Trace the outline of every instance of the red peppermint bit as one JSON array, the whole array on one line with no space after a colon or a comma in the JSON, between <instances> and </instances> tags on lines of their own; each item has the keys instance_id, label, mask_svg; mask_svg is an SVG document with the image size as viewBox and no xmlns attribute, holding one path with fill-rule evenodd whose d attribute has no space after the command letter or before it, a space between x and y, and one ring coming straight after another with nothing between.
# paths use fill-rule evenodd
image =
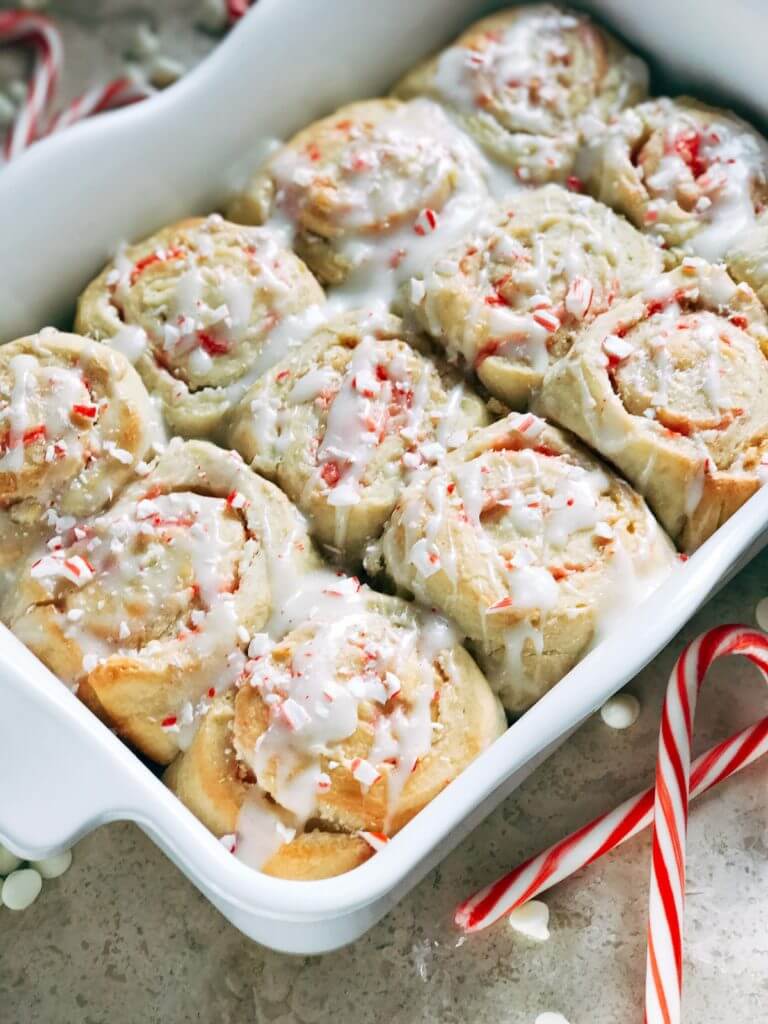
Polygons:
<instances>
[{"instance_id":1,"label":"red peppermint bit","mask_svg":"<svg viewBox=\"0 0 768 1024\"><path fill-rule=\"evenodd\" d=\"M560 453L548 446L544 445L535 446L533 450L537 453L546 457L558 457Z\"/></svg>"},{"instance_id":2,"label":"red peppermint bit","mask_svg":"<svg viewBox=\"0 0 768 1024\"><path fill-rule=\"evenodd\" d=\"M378 363L375 368L375 373L376 379L382 382L389 380L389 376L388 369L384 364Z\"/></svg>"},{"instance_id":3,"label":"red peppermint bit","mask_svg":"<svg viewBox=\"0 0 768 1024\"><path fill-rule=\"evenodd\" d=\"M652 316L664 310L671 300L667 299L651 299L646 304L646 316Z\"/></svg>"},{"instance_id":4,"label":"red peppermint bit","mask_svg":"<svg viewBox=\"0 0 768 1024\"><path fill-rule=\"evenodd\" d=\"M344 132L348 132L352 127L352 121L349 119L343 119L338 121L335 126L337 130Z\"/></svg>"},{"instance_id":5,"label":"red peppermint bit","mask_svg":"<svg viewBox=\"0 0 768 1024\"><path fill-rule=\"evenodd\" d=\"M575 502L573 498L568 498L566 502L567 507L573 507Z\"/></svg>"},{"instance_id":6,"label":"red peppermint bit","mask_svg":"<svg viewBox=\"0 0 768 1024\"><path fill-rule=\"evenodd\" d=\"M516 428L520 433L526 433L535 422L535 418L532 414L528 413L521 419Z\"/></svg>"},{"instance_id":7,"label":"red peppermint bit","mask_svg":"<svg viewBox=\"0 0 768 1024\"><path fill-rule=\"evenodd\" d=\"M97 415L98 410L96 405L74 404L72 408L73 413L82 417L90 419L95 419Z\"/></svg>"},{"instance_id":8,"label":"red peppermint bit","mask_svg":"<svg viewBox=\"0 0 768 1024\"><path fill-rule=\"evenodd\" d=\"M496 292L485 297L484 300L485 304L492 306L507 306L508 304L504 297Z\"/></svg>"},{"instance_id":9,"label":"red peppermint bit","mask_svg":"<svg viewBox=\"0 0 768 1024\"><path fill-rule=\"evenodd\" d=\"M449 495L450 494L454 493L455 489L455 483L452 482L446 485L446 491Z\"/></svg>"},{"instance_id":10,"label":"red peppermint bit","mask_svg":"<svg viewBox=\"0 0 768 1024\"><path fill-rule=\"evenodd\" d=\"M148 489L144 494L144 499L151 500L159 496L163 493L163 489L159 485L155 485Z\"/></svg>"},{"instance_id":11,"label":"red peppermint bit","mask_svg":"<svg viewBox=\"0 0 768 1024\"><path fill-rule=\"evenodd\" d=\"M688 554L684 553L679 553L678 555L678 559L682 562L684 563L688 561L690 556Z\"/></svg>"},{"instance_id":12,"label":"red peppermint bit","mask_svg":"<svg viewBox=\"0 0 768 1024\"><path fill-rule=\"evenodd\" d=\"M171 715L164 718L161 722L161 728L171 728L177 724L177 716Z\"/></svg>"},{"instance_id":13,"label":"red peppermint bit","mask_svg":"<svg viewBox=\"0 0 768 1024\"><path fill-rule=\"evenodd\" d=\"M644 221L647 223L653 223L657 221L658 217L658 211L649 209L645 212L644 217Z\"/></svg>"},{"instance_id":14,"label":"red peppermint bit","mask_svg":"<svg viewBox=\"0 0 768 1024\"><path fill-rule=\"evenodd\" d=\"M214 698L216 694L216 690L215 687L210 687L207 692L207 695L209 699L210 699Z\"/></svg>"},{"instance_id":15,"label":"red peppermint bit","mask_svg":"<svg viewBox=\"0 0 768 1024\"><path fill-rule=\"evenodd\" d=\"M248 502L244 495L235 489L234 489L227 495L226 504L233 509L242 509L248 506Z\"/></svg>"},{"instance_id":16,"label":"red peppermint bit","mask_svg":"<svg viewBox=\"0 0 768 1024\"><path fill-rule=\"evenodd\" d=\"M283 369L277 373L276 377L276 381L283 381L291 376L291 372L287 369Z\"/></svg>"},{"instance_id":17,"label":"red peppermint bit","mask_svg":"<svg viewBox=\"0 0 768 1024\"><path fill-rule=\"evenodd\" d=\"M577 175L569 175L566 181L567 187L570 191L580 193L584 191L584 182Z\"/></svg>"},{"instance_id":18,"label":"red peppermint bit","mask_svg":"<svg viewBox=\"0 0 768 1024\"><path fill-rule=\"evenodd\" d=\"M745 330L748 328L748 321L746 317L742 315L738 314L730 317L730 322L735 326L740 329Z\"/></svg>"},{"instance_id":19,"label":"red peppermint bit","mask_svg":"<svg viewBox=\"0 0 768 1024\"><path fill-rule=\"evenodd\" d=\"M221 339L217 338L210 332L202 330L197 333L198 341L201 347L208 355L213 356L225 354L229 351L228 344Z\"/></svg>"},{"instance_id":20,"label":"red peppermint bit","mask_svg":"<svg viewBox=\"0 0 768 1024\"><path fill-rule=\"evenodd\" d=\"M28 429L23 435L23 444L26 445L31 444L38 440L46 438L46 428L44 423L33 428Z\"/></svg>"},{"instance_id":21,"label":"red peppermint bit","mask_svg":"<svg viewBox=\"0 0 768 1024\"><path fill-rule=\"evenodd\" d=\"M514 603L511 596L506 596L488 607L485 612L491 613L505 610L513 607Z\"/></svg>"},{"instance_id":22,"label":"red peppermint bit","mask_svg":"<svg viewBox=\"0 0 768 1024\"><path fill-rule=\"evenodd\" d=\"M330 489L337 485L341 476L341 471L337 462L333 461L325 462L320 473L321 477Z\"/></svg>"},{"instance_id":23,"label":"red peppermint bit","mask_svg":"<svg viewBox=\"0 0 768 1024\"><path fill-rule=\"evenodd\" d=\"M319 146L313 142L308 144L306 148L306 152L308 156L311 161L316 162L321 159L321 152Z\"/></svg>"},{"instance_id":24,"label":"red peppermint bit","mask_svg":"<svg viewBox=\"0 0 768 1024\"><path fill-rule=\"evenodd\" d=\"M130 284L134 285L145 269L154 264L173 260L183 258L185 254L181 247L174 247L166 251L165 255L155 252L143 258L136 263L131 271L130 280Z\"/></svg>"}]
</instances>

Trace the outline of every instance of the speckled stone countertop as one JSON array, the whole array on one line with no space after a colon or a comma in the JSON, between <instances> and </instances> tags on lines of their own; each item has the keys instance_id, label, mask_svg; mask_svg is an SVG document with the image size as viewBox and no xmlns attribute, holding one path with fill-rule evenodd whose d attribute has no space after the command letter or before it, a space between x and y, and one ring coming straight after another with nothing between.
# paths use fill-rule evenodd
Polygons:
<instances>
[{"instance_id":1,"label":"speckled stone countertop","mask_svg":"<svg viewBox=\"0 0 768 1024\"><path fill-rule=\"evenodd\" d=\"M134 825L106 826L79 844L71 871L46 885L34 907L20 913L0 909L0 1020L5 1024L246 1024L532 1024L543 1011L558 1011L572 1024L631 1024L642 1020L649 840L640 837L549 893L551 939L538 944L514 932L504 923L461 943L450 922L457 899L651 782L660 709L668 673L686 638L726 620L752 623L755 604L768 593L768 552L731 583L630 687L643 704L639 721L624 733L612 730L596 715L376 927L352 947L318 958L295 958L266 951L238 934ZM760 1024L768 1019L768 763L766 759L695 803L691 814L687 888L685 1021L697 1024ZM76 16L64 24L74 74L65 83L68 94L115 71L132 19L147 18L159 27L163 52L191 64L212 42L193 28L193 3L169 0L158 6L71 0L54 6ZM717 666L701 701L696 746L700 750L765 713L765 691L752 668L732 660ZM101 16L113 10L121 16L106 30Z\"/></svg>"}]
</instances>

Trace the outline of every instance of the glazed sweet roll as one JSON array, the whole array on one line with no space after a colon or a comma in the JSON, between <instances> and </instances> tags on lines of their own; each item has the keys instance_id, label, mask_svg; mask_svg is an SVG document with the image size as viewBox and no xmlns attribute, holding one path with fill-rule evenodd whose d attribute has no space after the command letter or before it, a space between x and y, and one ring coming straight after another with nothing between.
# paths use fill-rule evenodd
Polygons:
<instances>
[{"instance_id":1,"label":"glazed sweet roll","mask_svg":"<svg viewBox=\"0 0 768 1024\"><path fill-rule=\"evenodd\" d=\"M274 154L229 207L228 216L243 223L287 222L295 249L324 284L340 285L350 278L382 288L388 276L401 277L409 267L419 264L431 247L470 222L487 195L483 160L471 141L452 125L441 108L425 99L406 104L392 99L378 99L352 104L307 127Z\"/></svg>"},{"instance_id":2,"label":"glazed sweet roll","mask_svg":"<svg viewBox=\"0 0 768 1024\"><path fill-rule=\"evenodd\" d=\"M405 489L380 540L366 554L366 567L373 575L384 573L402 590L453 619L468 640L492 686L510 712L522 712L565 675L620 616L654 589L675 562L674 550L640 496L563 433L532 414L514 414L473 434L466 445L446 457L439 465Z\"/></svg>"},{"instance_id":3,"label":"glazed sweet roll","mask_svg":"<svg viewBox=\"0 0 768 1024\"><path fill-rule=\"evenodd\" d=\"M399 319L388 315L356 313L345 315L323 327L293 355L275 366L248 392L234 414L230 442L256 470L277 483L308 517L314 534L328 547L352 562L359 561L365 543L379 534L406 481L465 441L471 429L489 422L485 402L468 390L455 372L430 360L403 340L407 336Z\"/></svg>"},{"instance_id":4,"label":"glazed sweet roll","mask_svg":"<svg viewBox=\"0 0 768 1024\"><path fill-rule=\"evenodd\" d=\"M284 354L290 343L299 342L307 321L315 323L324 299L322 290L305 265L268 230L231 225L215 214L205 219L191 219L169 227L143 241L119 251L116 259L89 285L78 302L77 330L123 350L134 362L150 392L159 397L165 418L174 431L188 437L217 436L227 413L257 377Z\"/></svg>"},{"instance_id":5,"label":"glazed sweet roll","mask_svg":"<svg viewBox=\"0 0 768 1024\"><path fill-rule=\"evenodd\" d=\"M15 593L9 598L6 618L16 635L120 735L157 762L167 763L193 732L196 718L204 712L211 697L232 685L244 668L250 635L263 627L272 611L270 569L281 570L279 558L289 556L291 565L313 557L302 519L281 492L248 469L236 453L226 452L204 442L172 443L146 477L128 486L109 510L93 518L59 524L60 532L25 564Z\"/></svg>"},{"instance_id":6,"label":"glazed sweet roll","mask_svg":"<svg viewBox=\"0 0 768 1024\"><path fill-rule=\"evenodd\" d=\"M19 562L34 545L54 533L59 522L100 511L135 474L153 442L162 439L149 397L138 375L123 356L86 339L47 328L38 334L0 347L0 565L1 591Z\"/></svg>"},{"instance_id":7,"label":"glazed sweet roll","mask_svg":"<svg viewBox=\"0 0 768 1024\"><path fill-rule=\"evenodd\" d=\"M754 493L768 474L768 317L751 289L745 284L736 285L723 269L689 257L678 269L651 282L642 293L616 305L587 329L564 359L553 366L546 376L537 409L569 428L616 465L648 501L661 523L684 551L694 551Z\"/></svg>"},{"instance_id":8,"label":"glazed sweet roll","mask_svg":"<svg viewBox=\"0 0 768 1024\"><path fill-rule=\"evenodd\" d=\"M571 173L580 138L626 106L640 102L647 93L647 70L643 62L582 14L562 10L548 3L508 9L479 21L459 37L453 45L408 73L394 91L402 98L424 95L435 98L455 113L460 123L493 157L514 169L520 181L540 184L550 181L565 181Z\"/></svg>"},{"instance_id":9,"label":"glazed sweet roll","mask_svg":"<svg viewBox=\"0 0 768 1024\"><path fill-rule=\"evenodd\" d=\"M294 816L270 800L257 784L248 766L239 760L234 748L233 729L235 717L233 695L229 694L215 699L203 718L189 748L177 757L165 772L164 781L179 799L238 857L266 874L297 880L309 880L331 877L353 869L373 855L375 849L364 837L344 832L326 831L313 826L303 832L296 829Z\"/></svg>"},{"instance_id":10,"label":"glazed sweet roll","mask_svg":"<svg viewBox=\"0 0 768 1024\"><path fill-rule=\"evenodd\" d=\"M405 290L406 302L416 321L446 349L449 359L473 370L490 392L516 409L525 408L551 362L566 353L576 333L619 298L634 293L663 268L659 248L603 204L553 185L514 195L477 223L464 239L438 257L424 279L413 278Z\"/></svg>"},{"instance_id":11,"label":"glazed sweet roll","mask_svg":"<svg viewBox=\"0 0 768 1024\"><path fill-rule=\"evenodd\" d=\"M353 578L327 573L316 574L312 615L277 641L264 635L252 643L250 658L233 702L218 705L214 719L206 719L190 749L175 762L166 778L171 787L216 834L235 834L238 854L253 866L278 875L321 877L345 871L371 854L360 834L393 835L506 728L503 713L480 671L444 622L430 614L418 612L402 600L375 594Z\"/></svg>"},{"instance_id":12,"label":"glazed sweet roll","mask_svg":"<svg viewBox=\"0 0 768 1024\"><path fill-rule=\"evenodd\" d=\"M625 214L639 228L658 237L668 250L672 264L688 253L716 262L750 229L768 197L768 144L755 130L732 113L708 107L692 99L655 99L623 112L614 122L588 139L579 159L579 172L589 190L599 199Z\"/></svg>"}]
</instances>

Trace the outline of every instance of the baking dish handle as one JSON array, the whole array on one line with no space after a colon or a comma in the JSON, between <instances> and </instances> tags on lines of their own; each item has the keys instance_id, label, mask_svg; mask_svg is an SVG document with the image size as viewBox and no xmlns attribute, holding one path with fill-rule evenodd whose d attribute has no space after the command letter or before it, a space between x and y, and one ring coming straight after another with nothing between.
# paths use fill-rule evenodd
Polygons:
<instances>
[{"instance_id":1,"label":"baking dish handle","mask_svg":"<svg viewBox=\"0 0 768 1024\"><path fill-rule=\"evenodd\" d=\"M18 855L33 860L67 847L104 821L135 816L148 785L159 784L136 758L48 671L4 627L0 627L0 841Z\"/></svg>"}]
</instances>

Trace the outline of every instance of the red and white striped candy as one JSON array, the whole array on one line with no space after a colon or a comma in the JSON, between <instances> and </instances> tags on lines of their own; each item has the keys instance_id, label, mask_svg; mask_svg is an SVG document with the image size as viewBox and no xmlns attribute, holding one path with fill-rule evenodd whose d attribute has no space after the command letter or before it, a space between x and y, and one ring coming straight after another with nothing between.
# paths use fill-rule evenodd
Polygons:
<instances>
[{"instance_id":1,"label":"red and white striped candy","mask_svg":"<svg viewBox=\"0 0 768 1024\"><path fill-rule=\"evenodd\" d=\"M147 98L154 91L147 86L129 77L123 77L113 80L105 85L88 90L74 100L62 111L53 118L45 134L53 134L95 114L123 107Z\"/></svg>"},{"instance_id":2,"label":"red and white striped candy","mask_svg":"<svg viewBox=\"0 0 768 1024\"><path fill-rule=\"evenodd\" d=\"M0 11L0 43L24 43L35 47L37 58L25 100L4 142L3 155L8 162L18 156L34 142L95 114L119 108L147 98L154 91L145 85L125 76L89 90L71 102L63 111L50 120L50 111L54 103L63 60L63 47L61 37L53 22L43 15L24 11ZM247 13L251 0L224 0L228 20L231 25Z\"/></svg>"},{"instance_id":3,"label":"red and white striped candy","mask_svg":"<svg viewBox=\"0 0 768 1024\"><path fill-rule=\"evenodd\" d=\"M227 18L232 25L246 14L252 0L226 0Z\"/></svg>"},{"instance_id":4,"label":"red and white striped candy","mask_svg":"<svg viewBox=\"0 0 768 1024\"><path fill-rule=\"evenodd\" d=\"M26 98L5 140L4 153L6 160L14 159L45 132L47 114L54 98L62 63L63 51L61 36L51 20L39 14L14 10L0 12L0 44L25 43L34 47L36 54L35 66L32 77L28 85Z\"/></svg>"},{"instance_id":5,"label":"red and white striped candy","mask_svg":"<svg viewBox=\"0 0 768 1024\"><path fill-rule=\"evenodd\" d=\"M708 669L715 660L726 655L741 654L754 663L768 682L768 636L746 627L724 626L712 630L692 642L683 653L672 674L663 710L656 774L646 987L646 1024L675 1024L679 1023L682 982L682 934L685 879L685 851L690 783L689 779L693 725L697 699Z\"/></svg>"},{"instance_id":6,"label":"red and white striped candy","mask_svg":"<svg viewBox=\"0 0 768 1024\"><path fill-rule=\"evenodd\" d=\"M724 626L702 635L685 649L671 676L663 714L655 788L641 793L529 860L459 905L454 920L465 932L478 932L654 823L653 862L651 884L648 969L646 987L646 1024L677 1024L680 1019L680 997L682 978L682 929L685 871L684 856L688 802L753 762L768 751L768 717L715 746L689 766L695 702L710 664L718 657L739 653L753 661L768 681L768 636L746 627Z\"/></svg>"}]
</instances>

